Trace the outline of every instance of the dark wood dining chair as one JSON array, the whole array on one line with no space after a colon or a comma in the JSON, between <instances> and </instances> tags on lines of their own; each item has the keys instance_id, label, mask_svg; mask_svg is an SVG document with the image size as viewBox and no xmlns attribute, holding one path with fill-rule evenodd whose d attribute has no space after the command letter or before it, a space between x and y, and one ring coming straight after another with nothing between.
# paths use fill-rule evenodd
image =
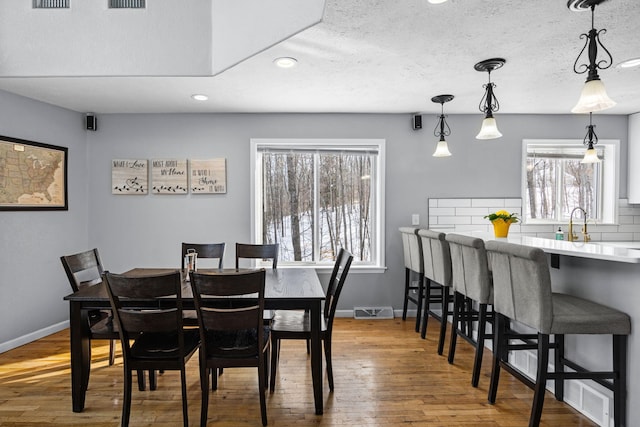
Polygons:
<instances>
[{"instance_id":1,"label":"dark wood dining chair","mask_svg":"<svg viewBox=\"0 0 640 427\"><path fill-rule=\"evenodd\" d=\"M132 371L179 370L181 379L183 420L184 426L188 426L188 414L185 364L199 347L200 337L197 329L183 329L181 286L181 273L177 271L167 274L131 277L105 272L104 279L112 308L114 320L119 331L124 359L124 394L121 425L126 427L129 423L132 395ZM168 307L159 304L158 299L175 296L175 306Z\"/></svg>"},{"instance_id":2,"label":"dark wood dining chair","mask_svg":"<svg viewBox=\"0 0 640 427\"><path fill-rule=\"evenodd\" d=\"M339 298L354 257L349 252L341 248L337 258L329 281L323 313L321 320L321 336L324 346L327 374L330 391L334 390L333 374L331 353L332 349L331 343L333 324ZM278 310L271 324L272 353L270 390L274 392L280 345L280 341L284 339L303 339L307 341L311 339L311 324L309 312L305 311L283 310Z\"/></svg>"},{"instance_id":3,"label":"dark wood dining chair","mask_svg":"<svg viewBox=\"0 0 640 427\"><path fill-rule=\"evenodd\" d=\"M265 275L265 269L258 270L239 270L221 273L191 273L191 284L198 318L201 344L200 353L200 379L202 396L201 419L200 425L204 427L207 423L209 396L209 373L223 368L244 367L258 367L258 385L262 424L267 425L266 401L265 392L268 381L268 365L270 344L269 329L263 322ZM212 389L217 390L217 375L212 375Z\"/></svg>"},{"instance_id":4,"label":"dark wood dining chair","mask_svg":"<svg viewBox=\"0 0 640 427\"><path fill-rule=\"evenodd\" d=\"M240 268L240 259L260 259L265 260L269 259L272 260L272 268L277 269L279 247L279 243L271 244L250 244L236 243L236 269Z\"/></svg>"},{"instance_id":5,"label":"dark wood dining chair","mask_svg":"<svg viewBox=\"0 0 640 427\"><path fill-rule=\"evenodd\" d=\"M101 283L104 270L99 254L98 249L94 248L86 251L70 255L61 256L60 259L67 276L73 292L77 292L84 287L96 285ZM90 310L87 314L91 335L91 339L106 339L110 341L109 358L109 365L113 365L115 360L115 340L119 339L118 332L113 329L112 315L110 310Z\"/></svg>"},{"instance_id":6,"label":"dark wood dining chair","mask_svg":"<svg viewBox=\"0 0 640 427\"><path fill-rule=\"evenodd\" d=\"M203 259L218 259L218 269L223 268L223 260L226 243L212 243L208 244L198 243L184 243L183 241L182 245L181 268L183 272L185 268L184 259L186 254L193 249L197 254L198 260Z\"/></svg>"}]
</instances>

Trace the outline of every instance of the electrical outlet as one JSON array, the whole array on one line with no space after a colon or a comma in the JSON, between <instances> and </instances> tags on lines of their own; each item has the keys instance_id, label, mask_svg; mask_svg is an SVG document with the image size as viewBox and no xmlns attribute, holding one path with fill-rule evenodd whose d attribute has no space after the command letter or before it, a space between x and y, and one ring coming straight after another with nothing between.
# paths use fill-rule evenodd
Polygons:
<instances>
[{"instance_id":1,"label":"electrical outlet","mask_svg":"<svg viewBox=\"0 0 640 427\"><path fill-rule=\"evenodd\" d=\"M412 225L419 225L420 223L419 214L412 214Z\"/></svg>"}]
</instances>

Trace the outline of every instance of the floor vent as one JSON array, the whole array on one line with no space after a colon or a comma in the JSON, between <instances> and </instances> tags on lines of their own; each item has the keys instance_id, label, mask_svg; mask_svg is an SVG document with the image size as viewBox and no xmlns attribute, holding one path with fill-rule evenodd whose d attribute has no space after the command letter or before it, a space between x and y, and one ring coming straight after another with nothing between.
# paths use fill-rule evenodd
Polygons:
<instances>
[{"instance_id":1,"label":"floor vent","mask_svg":"<svg viewBox=\"0 0 640 427\"><path fill-rule=\"evenodd\" d=\"M69 8L69 0L33 0L33 9L48 9L65 8Z\"/></svg>"},{"instance_id":2,"label":"floor vent","mask_svg":"<svg viewBox=\"0 0 640 427\"><path fill-rule=\"evenodd\" d=\"M394 319L393 309L392 307L354 307L354 319Z\"/></svg>"}]
</instances>

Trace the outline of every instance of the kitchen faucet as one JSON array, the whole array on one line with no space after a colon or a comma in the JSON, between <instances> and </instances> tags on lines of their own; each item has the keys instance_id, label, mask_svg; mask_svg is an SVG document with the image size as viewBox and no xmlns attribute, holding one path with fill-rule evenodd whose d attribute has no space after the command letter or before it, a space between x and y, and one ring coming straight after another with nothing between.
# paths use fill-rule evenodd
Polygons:
<instances>
[{"instance_id":1,"label":"kitchen faucet","mask_svg":"<svg viewBox=\"0 0 640 427\"><path fill-rule=\"evenodd\" d=\"M568 236L568 241L577 241L578 239L577 235L573 231L573 216L576 210L582 211L584 219L584 222L581 233L583 236L583 241L587 242L591 239L587 232L587 212L581 207L576 207L571 211L570 218Z\"/></svg>"}]
</instances>

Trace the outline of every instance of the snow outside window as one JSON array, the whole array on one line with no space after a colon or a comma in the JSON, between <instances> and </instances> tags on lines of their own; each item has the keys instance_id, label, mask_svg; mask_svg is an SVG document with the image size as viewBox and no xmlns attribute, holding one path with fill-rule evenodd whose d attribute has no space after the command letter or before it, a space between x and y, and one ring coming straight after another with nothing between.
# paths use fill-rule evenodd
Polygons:
<instances>
[{"instance_id":1,"label":"snow outside window","mask_svg":"<svg viewBox=\"0 0 640 427\"><path fill-rule=\"evenodd\" d=\"M378 267L384 266L382 246L384 159L384 140L277 140L253 139L251 144L252 164L253 235L256 243L280 243L278 265L332 265L341 247L354 254L354 265Z\"/></svg>"}]
</instances>

